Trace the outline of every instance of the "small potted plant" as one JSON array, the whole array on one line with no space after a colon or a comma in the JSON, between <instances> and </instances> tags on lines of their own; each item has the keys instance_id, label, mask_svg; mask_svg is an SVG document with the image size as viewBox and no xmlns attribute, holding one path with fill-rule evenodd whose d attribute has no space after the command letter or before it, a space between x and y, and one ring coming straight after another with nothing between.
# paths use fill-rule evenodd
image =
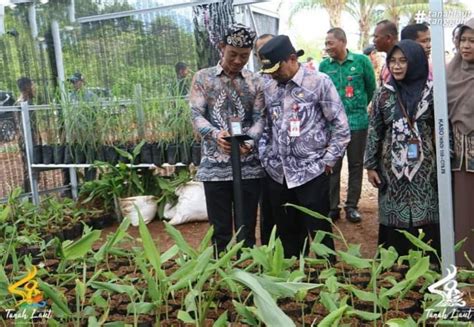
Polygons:
<instances>
[{"instance_id":1,"label":"small potted plant","mask_svg":"<svg viewBox=\"0 0 474 327\"><path fill-rule=\"evenodd\" d=\"M106 162L97 162L93 165L100 170L99 180L87 182L84 187L89 193L85 202L90 201L97 197L99 197L108 202L113 201L117 216L122 217L129 217L134 226L138 226L139 211L145 222L149 222L155 217L157 210L157 201L156 196L159 192L159 188L155 177L150 170L133 167L131 164L126 164L120 161L116 166ZM121 156L126 157L129 162L134 162L139 155L142 147L145 141L141 141L131 152L125 151L116 147L115 149Z\"/></svg>"}]
</instances>

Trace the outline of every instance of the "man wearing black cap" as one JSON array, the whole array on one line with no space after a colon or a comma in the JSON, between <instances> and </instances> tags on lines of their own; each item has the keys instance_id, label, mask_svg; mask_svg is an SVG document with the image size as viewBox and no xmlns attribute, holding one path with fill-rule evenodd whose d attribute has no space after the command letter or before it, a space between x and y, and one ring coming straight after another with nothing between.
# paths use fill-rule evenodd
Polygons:
<instances>
[{"instance_id":1,"label":"man wearing black cap","mask_svg":"<svg viewBox=\"0 0 474 327\"><path fill-rule=\"evenodd\" d=\"M75 72L68 80L72 85L73 86L73 90L70 94L70 100L73 102L78 102L82 101L89 102L95 101L97 97L92 91L85 89L84 90L85 81L84 76L79 72Z\"/></svg>"},{"instance_id":2,"label":"man wearing black cap","mask_svg":"<svg viewBox=\"0 0 474 327\"><path fill-rule=\"evenodd\" d=\"M256 33L249 28L240 24L234 24L228 28L219 46L223 57L216 66L198 71L194 76L189 97L194 128L199 132L203 139L202 146L202 156L196 179L204 182L204 187L209 221L214 228L213 240L219 254L231 240L234 231L238 231L237 240L244 240L244 246L251 247L255 244L255 230L257 209L260 193L260 179L265 175L254 147L263 130L264 121L263 114L265 108L262 81L259 76L243 68L249 59ZM241 133L249 136L254 140L241 146L242 191L244 207L243 222L233 221L232 208L233 199L232 170L230 157L231 145L224 138L230 136L230 126L240 126Z\"/></svg>"},{"instance_id":3,"label":"man wearing black cap","mask_svg":"<svg viewBox=\"0 0 474 327\"><path fill-rule=\"evenodd\" d=\"M313 218L291 208L281 207L286 203L297 204L327 216L329 211L329 175L338 159L341 158L350 139L350 133L346 114L336 89L328 76L308 69L298 63L298 57L304 54L303 50L296 51L287 36L280 35L267 42L259 51L263 66L262 72L272 75L273 81L265 84L265 100L267 107L267 122L259 146L260 159L269 177L269 191L273 216L277 225L278 235L282 241L286 257L298 256L303 249L305 236L313 236L316 231L333 232L328 221ZM322 243L334 250L334 243L331 237L322 235Z\"/></svg>"}]
</instances>

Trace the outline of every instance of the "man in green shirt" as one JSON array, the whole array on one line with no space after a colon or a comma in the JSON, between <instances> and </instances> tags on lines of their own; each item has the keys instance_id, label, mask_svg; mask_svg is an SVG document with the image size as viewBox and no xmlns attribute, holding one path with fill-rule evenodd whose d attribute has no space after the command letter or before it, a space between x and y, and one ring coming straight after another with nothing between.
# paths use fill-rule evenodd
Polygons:
<instances>
[{"instance_id":1,"label":"man in green shirt","mask_svg":"<svg viewBox=\"0 0 474 327\"><path fill-rule=\"evenodd\" d=\"M376 86L374 70L369 59L365 55L353 53L346 49L347 41L345 32L340 28L331 28L327 33L325 44L329 57L320 64L319 70L331 78L343 103L349 122L351 133L351 140L347 148L349 175L347 198L345 205L346 217L350 222L356 223L361 221L361 216L357 209L361 191L363 172L363 159L366 143L368 124L368 118L367 107L372 98ZM333 166L333 172L330 177L330 218L336 220L340 218L340 175L343 157Z\"/></svg>"}]
</instances>

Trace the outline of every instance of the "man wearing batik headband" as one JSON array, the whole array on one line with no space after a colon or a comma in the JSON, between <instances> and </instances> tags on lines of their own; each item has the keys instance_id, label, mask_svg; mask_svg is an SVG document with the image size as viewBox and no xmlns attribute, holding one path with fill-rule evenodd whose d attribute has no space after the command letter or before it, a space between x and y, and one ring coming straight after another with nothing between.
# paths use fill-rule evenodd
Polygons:
<instances>
[{"instance_id":1,"label":"man wearing batik headband","mask_svg":"<svg viewBox=\"0 0 474 327\"><path fill-rule=\"evenodd\" d=\"M202 147L202 158L195 178L204 183L209 222L214 228L213 241L219 254L231 240L233 233L238 231L237 240L244 240L244 246L251 247L255 244L255 231L257 207L260 193L260 179L265 175L253 145L260 138L264 123L264 101L262 81L259 76L243 68L248 62L256 34L246 26L237 24L229 26L219 45L222 55L221 60L216 66L198 71L193 78L189 100L192 112L193 125L203 138ZM233 200L232 170L230 157L231 145L224 138L230 135L230 120L241 122L242 133L250 136L254 141L241 146L242 191L244 208L243 222L236 222L232 216Z\"/></svg>"},{"instance_id":2,"label":"man wearing batik headband","mask_svg":"<svg viewBox=\"0 0 474 327\"><path fill-rule=\"evenodd\" d=\"M304 54L303 50L296 51L287 35L281 35L273 38L260 48L259 53L263 66L262 72L272 75L273 81L265 84L265 100L267 107L267 122L259 146L259 152L262 163L269 177L268 188L272 216L276 223L278 235L281 239L286 257L297 256L303 251L304 241L307 236L315 237L315 232L322 231L320 242L334 250L334 243L331 237L324 234L333 232L328 221L311 217L290 207L284 208L285 203L297 204L327 216L329 211L329 175L337 161L343 154L350 139L350 131L344 108L334 84L327 75L310 70L298 63L298 57Z\"/></svg>"}]
</instances>

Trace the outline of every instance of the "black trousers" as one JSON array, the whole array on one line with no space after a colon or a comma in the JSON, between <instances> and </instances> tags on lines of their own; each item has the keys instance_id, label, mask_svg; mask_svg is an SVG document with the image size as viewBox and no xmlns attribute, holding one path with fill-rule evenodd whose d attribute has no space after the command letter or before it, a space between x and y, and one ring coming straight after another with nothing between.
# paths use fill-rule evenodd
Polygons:
<instances>
[{"instance_id":1,"label":"black trousers","mask_svg":"<svg viewBox=\"0 0 474 327\"><path fill-rule=\"evenodd\" d=\"M217 253L224 251L227 245L232 240L233 231L238 232L237 237L238 241L244 240L244 247L253 247L255 244L255 236L257 209L260 196L260 179L252 179L248 180L242 180L243 216L242 222L237 222L233 217L233 181L211 182L203 182L204 186L208 216L210 224L214 227L213 242L217 249Z\"/></svg>"},{"instance_id":2,"label":"black trousers","mask_svg":"<svg viewBox=\"0 0 474 327\"><path fill-rule=\"evenodd\" d=\"M261 187L260 210L260 227L261 245L267 245L269 241L270 236L274 226L275 226L275 221L273 217L272 212L268 187L269 180L271 180L271 178L267 176L267 177L261 179Z\"/></svg>"},{"instance_id":3,"label":"black trousers","mask_svg":"<svg viewBox=\"0 0 474 327\"><path fill-rule=\"evenodd\" d=\"M351 139L347 148L348 168L349 172L347 198L345 204L345 208L352 208L357 209L358 204L361 195L363 175L363 167L364 153L366 145L368 129L353 131L351 133ZM330 177L330 210L339 211L340 197L340 180L343 161L344 156L338 160L333 168L333 173Z\"/></svg>"},{"instance_id":4,"label":"black trousers","mask_svg":"<svg viewBox=\"0 0 474 327\"><path fill-rule=\"evenodd\" d=\"M285 202L305 207L321 214L327 216L329 212L329 175L323 174L306 183L296 188L288 189L286 182L282 185L269 178L268 188L273 217L277 226L277 234L281 240L284 248L285 257L299 256L303 250L307 253L309 245L304 249L304 245L305 239L309 236L313 237L318 230L332 232L331 224L328 221L319 219L309 216L298 210L290 207L284 207ZM324 236L322 243L332 249L334 249L334 244L333 239L329 236Z\"/></svg>"}]
</instances>

